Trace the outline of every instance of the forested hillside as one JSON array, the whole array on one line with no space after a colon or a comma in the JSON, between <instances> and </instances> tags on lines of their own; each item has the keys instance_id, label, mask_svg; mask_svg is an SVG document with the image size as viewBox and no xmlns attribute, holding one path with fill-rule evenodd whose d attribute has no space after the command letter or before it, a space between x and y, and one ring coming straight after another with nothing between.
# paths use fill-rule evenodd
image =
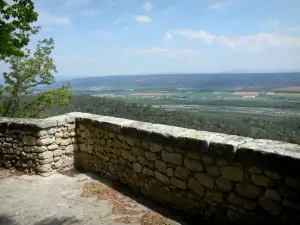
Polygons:
<instances>
[{"instance_id":1,"label":"forested hillside","mask_svg":"<svg viewBox=\"0 0 300 225\"><path fill-rule=\"evenodd\" d=\"M201 130L245 136L254 138L258 138L278 140L300 144L300 121L299 117L291 117L259 115L221 112L213 112L209 111L199 112L175 111L169 111L159 108L131 103L116 99L103 98L86 95L77 95L72 98L70 107L66 108L53 108L47 112L48 116L58 115L69 112L77 111L103 115L112 116L130 119L148 122L157 123Z\"/></svg>"}]
</instances>

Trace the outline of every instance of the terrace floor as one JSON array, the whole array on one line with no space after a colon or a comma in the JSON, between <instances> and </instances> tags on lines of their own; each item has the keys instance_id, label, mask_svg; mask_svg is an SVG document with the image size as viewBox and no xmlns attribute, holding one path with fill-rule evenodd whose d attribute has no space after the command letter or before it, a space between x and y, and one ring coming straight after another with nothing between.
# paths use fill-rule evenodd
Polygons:
<instances>
[{"instance_id":1,"label":"terrace floor","mask_svg":"<svg viewBox=\"0 0 300 225\"><path fill-rule=\"evenodd\" d=\"M6 170L0 168L0 225L68 225L105 225L131 224L152 225L166 225L189 224L183 221L181 217L174 218L172 214L167 210L154 205L149 201L139 196L133 195L122 187L105 180L101 180L94 174L85 174L74 171L67 171L55 174L49 177L42 177L34 175L28 175L17 172L13 172Z\"/></svg>"}]
</instances>

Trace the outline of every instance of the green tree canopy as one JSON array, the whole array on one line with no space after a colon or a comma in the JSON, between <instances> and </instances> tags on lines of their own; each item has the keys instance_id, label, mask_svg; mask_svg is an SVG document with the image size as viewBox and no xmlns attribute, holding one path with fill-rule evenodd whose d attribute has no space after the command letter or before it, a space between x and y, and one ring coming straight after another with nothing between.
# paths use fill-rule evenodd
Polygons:
<instances>
[{"instance_id":1,"label":"green tree canopy","mask_svg":"<svg viewBox=\"0 0 300 225\"><path fill-rule=\"evenodd\" d=\"M32 26L32 23L37 21L38 15L34 8L34 4L32 0L13 0L13 4L8 4L8 0L0 0L0 60L10 56L22 56L25 54L22 50L23 47L27 46L30 40L30 35L38 33L39 27L36 26Z\"/></svg>"}]
</instances>

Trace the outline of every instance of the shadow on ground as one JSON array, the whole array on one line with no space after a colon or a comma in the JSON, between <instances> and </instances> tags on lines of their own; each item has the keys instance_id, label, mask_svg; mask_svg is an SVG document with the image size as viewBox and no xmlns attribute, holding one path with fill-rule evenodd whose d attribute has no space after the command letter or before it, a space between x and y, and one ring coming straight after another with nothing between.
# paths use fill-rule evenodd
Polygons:
<instances>
[{"instance_id":1,"label":"shadow on ground","mask_svg":"<svg viewBox=\"0 0 300 225\"><path fill-rule=\"evenodd\" d=\"M83 171L75 169L72 169L67 171L61 171L60 173L67 176L74 177L80 173L84 173L88 176L94 180L106 185L111 188L125 196L131 199L144 206L150 210L158 214L175 222L170 224L191 225L212 225L215 223L209 223L205 221L198 217L196 218L187 217L182 211L172 210L169 209L160 204L154 202L147 198L143 195L137 190L133 189L128 186L123 184L118 181L114 181L104 178L100 176L95 173L87 173ZM152 223L148 225L157 225ZM159 225L161 224L156 224Z\"/></svg>"},{"instance_id":2,"label":"shadow on ground","mask_svg":"<svg viewBox=\"0 0 300 225\"><path fill-rule=\"evenodd\" d=\"M30 225L70 225L81 224L80 221L74 218L70 217L65 217L61 218L50 218L44 219L40 221L36 222ZM24 225L14 221L11 217L12 216L4 215L0 215L0 225Z\"/></svg>"}]
</instances>

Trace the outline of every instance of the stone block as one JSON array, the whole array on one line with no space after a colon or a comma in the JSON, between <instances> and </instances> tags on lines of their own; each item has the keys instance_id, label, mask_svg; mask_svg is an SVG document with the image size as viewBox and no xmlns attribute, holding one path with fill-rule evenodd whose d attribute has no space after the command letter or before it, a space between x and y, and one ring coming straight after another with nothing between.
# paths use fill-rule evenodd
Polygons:
<instances>
[{"instance_id":1,"label":"stone block","mask_svg":"<svg viewBox=\"0 0 300 225\"><path fill-rule=\"evenodd\" d=\"M48 151L38 154L38 158L42 160L45 159L52 158L53 156L53 152L51 151Z\"/></svg>"},{"instance_id":2,"label":"stone block","mask_svg":"<svg viewBox=\"0 0 300 225\"><path fill-rule=\"evenodd\" d=\"M226 166L228 167L222 167L221 170L221 175L222 177L232 181L242 181L244 180L243 173L244 175L242 168L236 167L230 167Z\"/></svg>"},{"instance_id":3,"label":"stone block","mask_svg":"<svg viewBox=\"0 0 300 225\"><path fill-rule=\"evenodd\" d=\"M275 180L277 180L281 179L281 177L277 172L271 171L265 171L264 173L269 177Z\"/></svg>"},{"instance_id":4,"label":"stone block","mask_svg":"<svg viewBox=\"0 0 300 225\"><path fill-rule=\"evenodd\" d=\"M259 205L263 208L273 216L279 216L282 210L282 206L276 202L268 198L264 197L260 197L259 200Z\"/></svg>"},{"instance_id":5,"label":"stone block","mask_svg":"<svg viewBox=\"0 0 300 225\"><path fill-rule=\"evenodd\" d=\"M204 196L205 190L205 188L193 177L191 177L188 182L188 188L194 192L196 194L201 197Z\"/></svg>"},{"instance_id":6,"label":"stone block","mask_svg":"<svg viewBox=\"0 0 300 225\"><path fill-rule=\"evenodd\" d=\"M170 180L169 177L163 174L157 170L155 170L155 178L165 184L170 184Z\"/></svg>"},{"instance_id":7,"label":"stone block","mask_svg":"<svg viewBox=\"0 0 300 225\"><path fill-rule=\"evenodd\" d=\"M205 173L197 173L196 175L195 173L195 178L197 179L200 184L208 188L213 189L214 187L214 181L213 176L212 178L209 174Z\"/></svg>"},{"instance_id":8,"label":"stone block","mask_svg":"<svg viewBox=\"0 0 300 225\"><path fill-rule=\"evenodd\" d=\"M251 166L248 170L249 173L254 174L261 174L262 172L261 168L255 166Z\"/></svg>"},{"instance_id":9,"label":"stone block","mask_svg":"<svg viewBox=\"0 0 300 225\"><path fill-rule=\"evenodd\" d=\"M284 181L286 185L295 189L296 189L300 188L300 179L297 179L292 177L286 176L288 177L284 177Z\"/></svg>"},{"instance_id":10,"label":"stone block","mask_svg":"<svg viewBox=\"0 0 300 225\"><path fill-rule=\"evenodd\" d=\"M51 151L58 149L58 145L57 144L53 144L48 146L47 145L47 149Z\"/></svg>"},{"instance_id":11,"label":"stone block","mask_svg":"<svg viewBox=\"0 0 300 225\"><path fill-rule=\"evenodd\" d=\"M164 147L160 145L155 143L150 143L150 151L156 153L161 152L163 148Z\"/></svg>"},{"instance_id":12,"label":"stone block","mask_svg":"<svg viewBox=\"0 0 300 225\"><path fill-rule=\"evenodd\" d=\"M37 145L42 146L46 146L54 143L55 142L55 138L53 137L47 137L49 138L38 139L37 141Z\"/></svg>"},{"instance_id":13,"label":"stone block","mask_svg":"<svg viewBox=\"0 0 300 225\"><path fill-rule=\"evenodd\" d=\"M203 161L204 165L208 165L213 164L214 160L214 159L208 156L203 156L202 159L202 163Z\"/></svg>"},{"instance_id":14,"label":"stone block","mask_svg":"<svg viewBox=\"0 0 300 225\"><path fill-rule=\"evenodd\" d=\"M296 191L292 189L285 186L280 186L278 189L281 195L282 196L286 198L295 199L296 199L300 196L299 195L298 191Z\"/></svg>"},{"instance_id":15,"label":"stone block","mask_svg":"<svg viewBox=\"0 0 300 225\"><path fill-rule=\"evenodd\" d=\"M167 175L170 177L174 176L174 169L170 167L167 169Z\"/></svg>"},{"instance_id":16,"label":"stone block","mask_svg":"<svg viewBox=\"0 0 300 225\"><path fill-rule=\"evenodd\" d=\"M293 201L288 199L284 199L283 203L282 203L284 207L288 208L293 210L300 211L300 203L298 202Z\"/></svg>"},{"instance_id":17,"label":"stone block","mask_svg":"<svg viewBox=\"0 0 300 225\"><path fill-rule=\"evenodd\" d=\"M133 167L134 171L138 173L142 172L142 165L136 162L133 164Z\"/></svg>"},{"instance_id":18,"label":"stone block","mask_svg":"<svg viewBox=\"0 0 300 225\"><path fill-rule=\"evenodd\" d=\"M264 175L252 174L251 177L252 182L259 186L268 187L274 187L275 185L275 181L270 178Z\"/></svg>"},{"instance_id":19,"label":"stone block","mask_svg":"<svg viewBox=\"0 0 300 225\"><path fill-rule=\"evenodd\" d=\"M223 159L217 159L215 163L218 167L222 167L227 165L228 164L227 161L226 161Z\"/></svg>"},{"instance_id":20,"label":"stone block","mask_svg":"<svg viewBox=\"0 0 300 225\"><path fill-rule=\"evenodd\" d=\"M171 183L174 187L184 190L186 190L187 186L186 181L181 180L174 177L171 178Z\"/></svg>"},{"instance_id":21,"label":"stone block","mask_svg":"<svg viewBox=\"0 0 300 225\"><path fill-rule=\"evenodd\" d=\"M154 171L152 169L145 167L143 169L143 174L150 176L154 176Z\"/></svg>"},{"instance_id":22,"label":"stone block","mask_svg":"<svg viewBox=\"0 0 300 225\"><path fill-rule=\"evenodd\" d=\"M236 192L242 196L247 198L248 199L254 199L259 196L262 191L262 189L248 182L243 182L236 184L235 187Z\"/></svg>"},{"instance_id":23,"label":"stone block","mask_svg":"<svg viewBox=\"0 0 300 225\"><path fill-rule=\"evenodd\" d=\"M241 207L248 210L254 210L256 206L255 202L253 202L249 200L244 199L233 193L231 193L228 195L227 202L233 205Z\"/></svg>"},{"instance_id":24,"label":"stone block","mask_svg":"<svg viewBox=\"0 0 300 225\"><path fill-rule=\"evenodd\" d=\"M196 152L188 151L187 154L188 157L196 160L201 160L202 157L200 156L202 155Z\"/></svg>"},{"instance_id":25,"label":"stone block","mask_svg":"<svg viewBox=\"0 0 300 225\"><path fill-rule=\"evenodd\" d=\"M205 197L213 201L214 202L218 202L216 203L223 204L224 202L224 198L222 197L224 197L222 193L221 192L213 191L208 189L205 194Z\"/></svg>"},{"instance_id":26,"label":"stone block","mask_svg":"<svg viewBox=\"0 0 300 225\"><path fill-rule=\"evenodd\" d=\"M208 166L206 169L208 174L214 177L218 177L220 174L219 168L216 166Z\"/></svg>"},{"instance_id":27,"label":"stone block","mask_svg":"<svg viewBox=\"0 0 300 225\"><path fill-rule=\"evenodd\" d=\"M219 177L221 178L217 178L216 181L216 183L219 188L220 191L224 192L229 191L233 189L233 185L232 185L231 181L225 178Z\"/></svg>"},{"instance_id":28,"label":"stone block","mask_svg":"<svg viewBox=\"0 0 300 225\"><path fill-rule=\"evenodd\" d=\"M183 154L177 153L173 153L165 151L162 151L161 156L164 161L168 163L170 163L174 165L182 165L182 160L183 162L182 155Z\"/></svg>"},{"instance_id":29,"label":"stone block","mask_svg":"<svg viewBox=\"0 0 300 225\"><path fill-rule=\"evenodd\" d=\"M166 163L160 160L156 160L155 163L155 168L159 171L163 173L166 173L167 169L167 167Z\"/></svg>"},{"instance_id":30,"label":"stone block","mask_svg":"<svg viewBox=\"0 0 300 225\"><path fill-rule=\"evenodd\" d=\"M32 145L36 145L36 138L32 136L26 136L26 134L23 138L23 143L26 145L30 145L31 146Z\"/></svg>"},{"instance_id":31,"label":"stone block","mask_svg":"<svg viewBox=\"0 0 300 225\"><path fill-rule=\"evenodd\" d=\"M200 160L196 160L188 158L186 158L185 157L184 162L185 167L189 169L190 170L198 172L202 172L204 171L204 167L201 161Z\"/></svg>"},{"instance_id":32,"label":"stone block","mask_svg":"<svg viewBox=\"0 0 300 225\"><path fill-rule=\"evenodd\" d=\"M149 161L155 161L156 159L157 158L155 153L151 152L145 152L145 158Z\"/></svg>"},{"instance_id":33,"label":"stone block","mask_svg":"<svg viewBox=\"0 0 300 225\"><path fill-rule=\"evenodd\" d=\"M176 166L175 172L175 176L181 179L186 180L188 179L191 173L189 170L184 167L180 166L178 166L177 168Z\"/></svg>"},{"instance_id":34,"label":"stone block","mask_svg":"<svg viewBox=\"0 0 300 225\"><path fill-rule=\"evenodd\" d=\"M62 156L63 152L62 150L56 150L54 151L53 152L53 156L56 157Z\"/></svg>"},{"instance_id":35,"label":"stone block","mask_svg":"<svg viewBox=\"0 0 300 225\"><path fill-rule=\"evenodd\" d=\"M281 197L276 189L267 189L265 192L265 197L266 197L273 200L280 202L281 202Z\"/></svg>"}]
</instances>

